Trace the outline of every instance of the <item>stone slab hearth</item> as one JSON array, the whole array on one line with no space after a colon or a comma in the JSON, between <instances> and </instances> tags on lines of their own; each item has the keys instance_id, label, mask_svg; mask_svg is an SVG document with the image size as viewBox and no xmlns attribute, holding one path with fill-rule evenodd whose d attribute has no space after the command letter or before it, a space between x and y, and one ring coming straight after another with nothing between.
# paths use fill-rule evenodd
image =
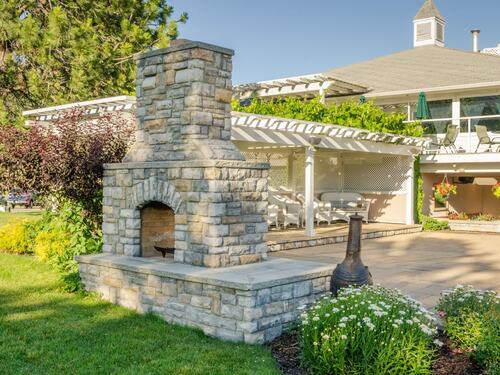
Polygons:
<instances>
[{"instance_id":1,"label":"stone slab hearth","mask_svg":"<svg viewBox=\"0 0 500 375\"><path fill-rule=\"evenodd\" d=\"M158 314L169 322L199 328L206 334L228 340L252 343L262 343L270 341L281 334L284 328L296 319L300 311L298 307L311 303L319 296L329 291L331 275L335 266L324 263L275 258L263 262L227 268L206 268L147 258L105 254L78 257L82 279L87 289L98 292L108 301L133 309L142 313L151 312Z\"/></svg>"}]
</instances>

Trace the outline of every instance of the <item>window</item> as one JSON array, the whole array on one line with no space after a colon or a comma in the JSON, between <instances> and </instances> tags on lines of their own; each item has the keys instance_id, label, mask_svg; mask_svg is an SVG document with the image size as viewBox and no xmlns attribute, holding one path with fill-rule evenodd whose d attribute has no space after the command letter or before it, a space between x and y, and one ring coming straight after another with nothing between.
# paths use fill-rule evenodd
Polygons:
<instances>
[{"instance_id":1,"label":"window","mask_svg":"<svg viewBox=\"0 0 500 375\"><path fill-rule=\"evenodd\" d=\"M447 100L429 101L428 104L430 115L430 119L451 118L452 116L452 99L445 99ZM439 134L446 133L446 126L452 121L448 120L435 122L427 122L423 121L424 131L427 134ZM414 108L413 118L416 118L416 105Z\"/></svg>"},{"instance_id":2,"label":"window","mask_svg":"<svg viewBox=\"0 0 500 375\"><path fill-rule=\"evenodd\" d=\"M443 24L442 24L438 22L436 25L437 27L437 34L436 39L441 42L444 42L444 28Z\"/></svg>"},{"instance_id":3,"label":"window","mask_svg":"<svg viewBox=\"0 0 500 375\"><path fill-rule=\"evenodd\" d=\"M430 39L431 39L431 24L429 21L428 23L418 24L417 27L417 33L416 40L420 42L420 41L424 41Z\"/></svg>"},{"instance_id":4,"label":"window","mask_svg":"<svg viewBox=\"0 0 500 375\"><path fill-rule=\"evenodd\" d=\"M488 96L468 98L462 98L460 101L461 117L488 116L491 115L500 115L500 94L495 96ZM471 131L474 131L474 126L478 124L487 126L488 130L494 132L500 131L500 118L495 118L493 119L474 119L470 122L472 126ZM461 123L461 131L467 131L468 125L467 120L463 120Z\"/></svg>"}]
</instances>

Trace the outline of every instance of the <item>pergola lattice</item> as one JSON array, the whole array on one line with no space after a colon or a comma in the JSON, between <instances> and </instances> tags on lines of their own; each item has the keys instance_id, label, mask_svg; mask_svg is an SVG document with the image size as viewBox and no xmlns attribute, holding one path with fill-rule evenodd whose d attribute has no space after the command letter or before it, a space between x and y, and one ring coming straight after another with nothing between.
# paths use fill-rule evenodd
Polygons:
<instances>
[{"instance_id":1,"label":"pergola lattice","mask_svg":"<svg viewBox=\"0 0 500 375\"><path fill-rule=\"evenodd\" d=\"M335 77L323 74L313 74L311 75L306 75L266 81L238 85L233 88L235 96L240 100L256 97L268 98L286 96L298 96L308 98L320 95L324 101L324 97L343 96L362 94L368 91L367 87L354 83L339 79Z\"/></svg>"}]
</instances>

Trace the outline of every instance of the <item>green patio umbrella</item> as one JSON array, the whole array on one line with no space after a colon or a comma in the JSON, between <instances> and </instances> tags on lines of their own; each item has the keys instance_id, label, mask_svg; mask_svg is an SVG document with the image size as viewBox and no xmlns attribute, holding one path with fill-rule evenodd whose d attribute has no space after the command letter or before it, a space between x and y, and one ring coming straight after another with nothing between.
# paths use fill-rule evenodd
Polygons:
<instances>
[{"instance_id":1,"label":"green patio umbrella","mask_svg":"<svg viewBox=\"0 0 500 375\"><path fill-rule=\"evenodd\" d=\"M419 119L429 119L430 117L430 113L429 109L425 92L420 92L417 105L416 118Z\"/></svg>"}]
</instances>

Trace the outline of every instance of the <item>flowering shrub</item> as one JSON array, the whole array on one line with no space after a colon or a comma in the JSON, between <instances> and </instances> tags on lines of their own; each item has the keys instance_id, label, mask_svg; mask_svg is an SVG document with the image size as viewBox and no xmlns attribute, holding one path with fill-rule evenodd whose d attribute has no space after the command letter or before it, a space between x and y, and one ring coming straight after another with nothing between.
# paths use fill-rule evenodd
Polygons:
<instances>
[{"instance_id":1,"label":"flowering shrub","mask_svg":"<svg viewBox=\"0 0 500 375\"><path fill-rule=\"evenodd\" d=\"M497 198L499 198L500 200L500 182L497 182L492 188L493 195Z\"/></svg>"},{"instance_id":2,"label":"flowering shrub","mask_svg":"<svg viewBox=\"0 0 500 375\"><path fill-rule=\"evenodd\" d=\"M457 186L449 183L450 182L444 181L439 184L435 185L433 188L435 201L443 205L445 204L448 199L450 195L456 195L457 193Z\"/></svg>"},{"instance_id":3,"label":"flowering shrub","mask_svg":"<svg viewBox=\"0 0 500 375\"><path fill-rule=\"evenodd\" d=\"M429 374L434 351L433 338L436 332L433 316L418 302L396 291L380 287L364 286L360 288L347 288L340 291L337 298L326 296L301 315L301 350L304 364L317 374ZM434 340L436 344L441 345L440 341Z\"/></svg>"},{"instance_id":4,"label":"flowering shrub","mask_svg":"<svg viewBox=\"0 0 500 375\"><path fill-rule=\"evenodd\" d=\"M451 317L457 317L465 310L476 312L481 315L488 311L493 306L499 304L496 292L492 291L485 291L477 289L470 285L465 286L461 285L457 285L452 291L447 292L443 292L437 306L438 314L446 320Z\"/></svg>"},{"instance_id":5,"label":"flowering shrub","mask_svg":"<svg viewBox=\"0 0 500 375\"><path fill-rule=\"evenodd\" d=\"M443 294L437 306L438 313L443 319L445 323L444 327L447 334L455 345L463 350L472 352L477 361L483 366L487 368L490 374L500 374L500 303L496 292L479 290L469 286L458 285L453 291Z\"/></svg>"}]
</instances>

